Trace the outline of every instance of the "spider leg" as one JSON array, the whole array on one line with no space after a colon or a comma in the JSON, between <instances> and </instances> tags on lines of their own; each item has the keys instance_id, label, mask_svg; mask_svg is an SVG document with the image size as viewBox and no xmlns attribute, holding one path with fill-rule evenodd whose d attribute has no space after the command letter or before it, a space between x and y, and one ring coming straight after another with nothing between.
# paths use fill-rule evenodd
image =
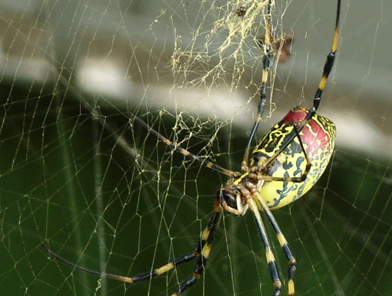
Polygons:
<instances>
[{"instance_id":1,"label":"spider leg","mask_svg":"<svg viewBox=\"0 0 392 296\"><path fill-rule=\"evenodd\" d=\"M326 84L329 74L330 74L334 64L338 45L339 33L339 25L341 5L341 0L337 0L337 5L336 20L335 27L334 36L332 45L331 50L327 56L326 63L325 61L322 77L321 79L313 100L313 104L305 118L295 131L291 132L291 134L287 136L280 150L283 151L291 143L298 133L300 133L304 127L305 127L316 112L319 106L321 99L322 94ZM246 153L247 159L249 155L249 148L247 145ZM251 138L255 135L251 133L251 137L248 142L248 145L250 145ZM256 125L256 121L255 123L254 130Z\"/></svg>"},{"instance_id":2,"label":"spider leg","mask_svg":"<svg viewBox=\"0 0 392 296\"><path fill-rule=\"evenodd\" d=\"M135 282L134 278L130 277L126 277L118 275L106 273L88 269L77 265L63 258L49 249L45 244L41 243L41 246L53 257L57 260L77 270L78 270L94 275L101 277L104 277L130 283L134 283Z\"/></svg>"},{"instance_id":3,"label":"spider leg","mask_svg":"<svg viewBox=\"0 0 392 296\"><path fill-rule=\"evenodd\" d=\"M270 209L266 203L262 198L259 193L256 193L257 200L266 214L275 232L279 242L287 259L289 263L288 276L288 295L291 296L295 294L294 280L293 280L296 269L296 260L294 257L290 247L277 222Z\"/></svg>"},{"instance_id":4,"label":"spider leg","mask_svg":"<svg viewBox=\"0 0 392 296\"><path fill-rule=\"evenodd\" d=\"M209 222L209 223L203 232L200 239L195 248L195 252L197 248L197 255L201 254L200 255L196 263L194 271L192 277L191 277L183 282L180 287L172 296L177 296L182 294L186 289L195 284L197 280L201 277L206 267L208 258L210 254L212 246L216 233L218 225L222 215L222 209L220 205L220 200L219 195L216 200L214 213Z\"/></svg>"},{"instance_id":5,"label":"spider leg","mask_svg":"<svg viewBox=\"0 0 392 296\"><path fill-rule=\"evenodd\" d=\"M145 122L132 113L128 112L129 116L138 122L142 126L158 138L167 145L173 150L196 162L200 165L211 169L228 176L233 177L237 176L239 174L232 171L219 166L209 160L203 159L193 154L180 146L175 144L155 130Z\"/></svg>"},{"instance_id":6,"label":"spider leg","mask_svg":"<svg viewBox=\"0 0 392 296\"><path fill-rule=\"evenodd\" d=\"M321 79L317 90L314 97L314 104L307 116L308 121L316 112L319 106L321 99L322 93L326 84L329 74L330 74L334 64L338 44L339 32L339 24L340 14L341 0L338 0L337 4L337 8L335 28L334 37L332 47L330 52L328 55L324 66L322 78Z\"/></svg>"},{"instance_id":7,"label":"spider leg","mask_svg":"<svg viewBox=\"0 0 392 296\"><path fill-rule=\"evenodd\" d=\"M263 221L256 203L252 197L247 200L249 207L253 213L256 221L257 226L263 242L265 250L266 258L269 270L275 289L273 296L277 296L281 294L282 286L281 280L280 280L278 268L276 263L274 255L271 249L269 241Z\"/></svg>"},{"instance_id":8,"label":"spider leg","mask_svg":"<svg viewBox=\"0 0 392 296\"><path fill-rule=\"evenodd\" d=\"M262 115L266 104L266 91L268 80L270 68L270 63L272 54L271 45L271 27L270 23L271 11L271 0L267 3L267 13L265 14L266 22L265 31L266 29L265 38L265 52L262 63L263 65L262 76L262 80L260 88L260 102L259 102L257 115L246 146L244 155L242 163L242 170L244 170L248 165L251 144L258 128L259 124L262 119Z\"/></svg>"},{"instance_id":9,"label":"spider leg","mask_svg":"<svg viewBox=\"0 0 392 296\"><path fill-rule=\"evenodd\" d=\"M301 124L298 128L298 132L300 132L316 112L319 106L321 99L322 94L326 84L329 74L330 74L334 64L338 45L339 33L340 9L341 11L341 0L337 0L337 7L335 27L334 36L332 45L331 50L327 56L326 63L325 61L322 77L321 79L313 100L313 106L309 110L307 115ZM288 137L286 147L290 142ZM293 135L289 138L293 139L295 135Z\"/></svg>"},{"instance_id":10,"label":"spider leg","mask_svg":"<svg viewBox=\"0 0 392 296\"><path fill-rule=\"evenodd\" d=\"M222 209L219 203L219 198L218 196L215 205L215 211L208 224L192 252L154 270L143 274L131 277L112 274L91 270L77 265L63 258L52 251L45 245L42 242L41 245L51 256L65 264L75 269L101 277L104 277L130 283L134 283L147 280L165 273L179 265L185 262L191 261L193 258L199 257L194 270L193 276L180 285L181 286L172 296L179 295L184 292L187 288L191 286L199 279L203 272L207 263L207 259L208 259L216 232L222 213Z\"/></svg>"}]
</instances>

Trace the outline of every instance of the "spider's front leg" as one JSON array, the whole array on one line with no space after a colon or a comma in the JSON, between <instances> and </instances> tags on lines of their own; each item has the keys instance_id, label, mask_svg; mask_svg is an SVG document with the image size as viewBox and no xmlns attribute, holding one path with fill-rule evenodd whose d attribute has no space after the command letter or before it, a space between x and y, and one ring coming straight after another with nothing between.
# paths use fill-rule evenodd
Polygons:
<instances>
[{"instance_id":1,"label":"spider's front leg","mask_svg":"<svg viewBox=\"0 0 392 296\"><path fill-rule=\"evenodd\" d=\"M209 223L202 233L201 237L194 250L191 254L194 254L193 258L198 256L193 275L188 279L182 283L180 287L172 296L180 295L188 288L195 284L197 280L201 277L207 264L207 261L211 251L212 246L216 233L222 214L222 208L220 204L220 196L218 191L218 196L216 197L214 213L209 222Z\"/></svg>"},{"instance_id":2,"label":"spider's front leg","mask_svg":"<svg viewBox=\"0 0 392 296\"><path fill-rule=\"evenodd\" d=\"M175 260L149 272L131 277L105 273L85 268L71 262L61 257L49 249L46 245L42 244L41 245L52 257L75 269L101 277L109 278L129 283L134 283L148 280L152 278L163 274L173 269L177 266L183 263L188 262L198 257L192 277L182 283L180 287L173 295L174 296L182 294L187 288L195 284L196 282L201 276L206 266L218 225L222 215L222 208L220 204L219 192L215 204L215 210L207 226L203 232L193 251Z\"/></svg>"}]
</instances>

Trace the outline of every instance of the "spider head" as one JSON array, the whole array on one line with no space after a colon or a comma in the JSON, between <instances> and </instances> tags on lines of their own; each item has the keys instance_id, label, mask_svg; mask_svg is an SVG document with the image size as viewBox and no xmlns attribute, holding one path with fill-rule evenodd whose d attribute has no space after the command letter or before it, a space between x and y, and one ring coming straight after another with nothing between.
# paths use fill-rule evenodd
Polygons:
<instances>
[{"instance_id":1,"label":"spider head","mask_svg":"<svg viewBox=\"0 0 392 296\"><path fill-rule=\"evenodd\" d=\"M237 209L237 196L240 194L238 189L233 186L226 186L220 190L220 193L221 203L223 202L229 207L235 209Z\"/></svg>"},{"instance_id":2,"label":"spider head","mask_svg":"<svg viewBox=\"0 0 392 296\"><path fill-rule=\"evenodd\" d=\"M218 195L219 193L220 202L222 207L228 212L237 216L243 215L245 212L247 207L246 206L246 202L244 205L243 200L241 197L241 193L240 186L236 185L227 185L219 190Z\"/></svg>"}]
</instances>

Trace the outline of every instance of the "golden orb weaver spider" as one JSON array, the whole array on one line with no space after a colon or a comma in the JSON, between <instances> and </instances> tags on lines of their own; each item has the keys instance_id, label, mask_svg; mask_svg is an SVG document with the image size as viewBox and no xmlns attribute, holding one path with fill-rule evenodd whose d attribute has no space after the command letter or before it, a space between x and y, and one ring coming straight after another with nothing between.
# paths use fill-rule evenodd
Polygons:
<instances>
[{"instance_id":1,"label":"golden orb weaver spider","mask_svg":"<svg viewBox=\"0 0 392 296\"><path fill-rule=\"evenodd\" d=\"M309 110L302 107L295 107L279 122L272 127L254 149L249 160L250 147L260 122L266 102L266 92L270 63L272 55L270 27L270 19L271 1L267 3L266 14L265 54L263 58L263 71L260 92L260 100L256 119L247 143L240 172L234 172L221 167L205 159L200 158L169 140L130 112L130 117L156 136L173 150L180 153L201 165L227 175L231 178L224 187L220 189L215 200L215 210L208 224L192 252L154 270L143 274L131 277L104 273L87 269L66 260L53 252L43 244L42 245L49 254L58 260L76 269L102 277L110 278L129 283L143 281L162 274L185 262L198 258L192 277L184 281L176 292L172 296L180 295L188 288L196 283L206 267L219 222L222 215L222 208L233 215L242 216L249 209L253 212L258 230L261 236L264 247L269 270L275 289L272 295L277 296L281 294L282 286L278 269L260 212L264 211L275 233L289 264L288 275L288 295L293 296L295 292L293 277L296 269L296 262L289 245L271 211L284 206L303 196L318 180L324 171L330 159L334 148L336 132L335 126L329 119L316 114L325 85L334 63L338 43L341 0L337 0L336 22L332 48L325 63L322 77L313 100L313 105Z\"/></svg>"}]
</instances>

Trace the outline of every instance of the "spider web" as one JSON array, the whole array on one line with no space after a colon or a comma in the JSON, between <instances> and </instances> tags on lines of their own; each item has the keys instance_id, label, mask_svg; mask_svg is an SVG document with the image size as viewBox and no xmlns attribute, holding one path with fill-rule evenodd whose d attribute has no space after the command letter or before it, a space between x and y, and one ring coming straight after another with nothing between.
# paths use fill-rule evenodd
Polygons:
<instances>
[{"instance_id":1,"label":"spider web","mask_svg":"<svg viewBox=\"0 0 392 296\"><path fill-rule=\"evenodd\" d=\"M226 177L195 164L170 149L137 123L130 124L128 111L135 113L166 137L194 153L233 170L239 170L246 142L256 113L263 49L257 44L264 33L265 1L238 0L162 1L151 0L127 1L18 0L0 2L0 89L1 93L0 158L0 292L6 295L171 295L193 271L194 263L187 263L166 274L142 283L126 284L80 272L53 259L39 246L43 242L61 256L83 267L115 274L131 276L149 271L191 251L212 214L216 191L227 182ZM389 99L391 70L389 33L392 9L379 0L370 2L343 1L340 42L336 66L328 81L319 112L335 122L338 130L337 150L323 177L305 197L274 213L297 259L296 295L392 295L389 280L392 276L391 147L392 106ZM273 1L272 28L274 39L281 39L284 31L293 32L295 40L289 62L273 63L269 88L269 102L258 138L291 108L299 104L309 107L321 75L322 67L331 45L336 1ZM252 216L249 212L245 217L223 216L205 274L186 295L271 295L273 290L261 242ZM273 233L269 230L283 282L283 296L287 293L287 264ZM235 13L242 5L246 10L244 17Z\"/></svg>"}]
</instances>

